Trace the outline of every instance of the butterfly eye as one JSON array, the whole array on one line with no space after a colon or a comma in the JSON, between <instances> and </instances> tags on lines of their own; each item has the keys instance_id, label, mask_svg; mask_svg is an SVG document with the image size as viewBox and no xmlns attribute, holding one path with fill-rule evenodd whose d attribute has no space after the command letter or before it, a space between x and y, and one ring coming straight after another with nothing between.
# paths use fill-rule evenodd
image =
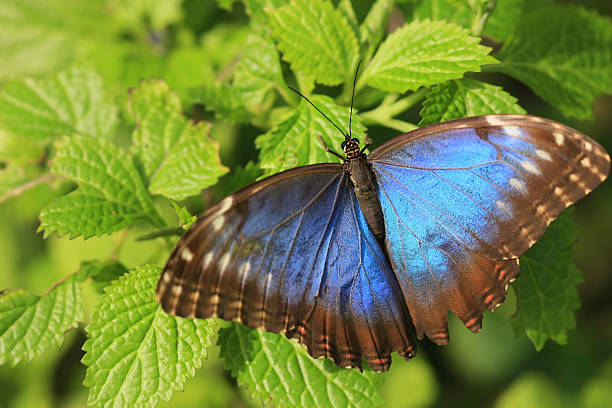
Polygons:
<instances>
[{"instance_id":1,"label":"butterfly eye","mask_svg":"<svg viewBox=\"0 0 612 408\"><path fill-rule=\"evenodd\" d=\"M341 148L344 150L346 145L346 141L343 141L341 144Z\"/></svg>"},{"instance_id":2,"label":"butterfly eye","mask_svg":"<svg viewBox=\"0 0 612 408\"><path fill-rule=\"evenodd\" d=\"M358 144L360 143L359 139L355 138L353 138L352 141Z\"/></svg>"}]
</instances>

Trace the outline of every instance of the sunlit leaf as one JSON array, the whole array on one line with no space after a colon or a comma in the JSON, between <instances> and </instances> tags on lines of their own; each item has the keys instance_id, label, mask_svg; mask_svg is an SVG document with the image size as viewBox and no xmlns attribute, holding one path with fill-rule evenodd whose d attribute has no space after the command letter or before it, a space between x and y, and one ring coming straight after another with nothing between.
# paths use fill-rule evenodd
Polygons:
<instances>
[{"instance_id":1,"label":"sunlit leaf","mask_svg":"<svg viewBox=\"0 0 612 408\"><path fill-rule=\"evenodd\" d=\"M525 110L516 103L517 99L499 87L471 79L451 80L435 86L427 93L427 98L424 102L420 114L422 118L418 126L424 126L432 124L465 117L489 114L525 114Z\"/></svg>"},{"instance_id":2,"label":"sunlit leaf","mask_svg":"<svg viewBox=\"0 0 612 408\"><path fill-rule=\"evenodd\" d=\"M82 235L86 238L108 234L139 222L162 223L151 199L130 156L111 143L90 138L74 136L70 138L66 137L58 143L52 170L56 174L78 182L79 187L76 191L56 199L41 210L40 216L41 228L47 236L55 231L60 235L68 234L71 238Z\"/></svg>"},{"instance_id":3,"label":"sunlit leaf","mask_svg":"<svg viewBox=\"0 0 612 408\"><path fill-rule=\"evenodd\" d=\"M166 314L155 300L155 287L161 271L159 267L146 265L134 269L111 284L95 309L92 322L87 328L88 339L83 346L86 353L82 361L88 367L84 384L90 388L88 403L95 406L130 406L153 407L158 399L169 400L174 390L181 390L186 380L194 376L196 368L201 367L203 359L207 357L207 352L213 332L210 320L180 318Z\"/></svg>"},{"instance_id":4,"label":"sunlit leaf","mask_svg":"<svg viewBox=\"0 0 612 408\"><path fill-rule=\"evenodd\" d=\"M379 394L376 386L379 381L377 374L367 370L362 373L353 369L340 368L328 359L312 359L303 347L281 335L251 329L238 324L233 324L229 327L220 330L218 343L221 347L221 357L225 358L226 366L241 386L245 387L251 396L265 403L271 402L276 406L365 407L383 406L383 402Z\"/></svg>"},{"instance_id":5,"label":"sunlit leaf","mask_svg":"<svg viewBox=\"0 0 612 408\"><path fill-rule=\"evenodd\" d=\"M524 255L520 258L521 272L513 286L517 294L517 312L511 321L517 334L526 333L538 350L543 347L547 339L551 339L564 345L567 341L567 331L575 327L575 320L574 311L581 305L575 285L582 281L582 274L572 262L571 250L577 239L577 229L569 215L565 214L551 224L543 237Z\"/></svg>"},{"instance_id":6,"label":"sunlit leaf","mask_svg":"<svg viewBox=\"0 0 612 408\"><path fill-rule=\"evenodd\" d=\"M404 92L408 90L415 90L422 86L435 84L449 79L460 78L466 71L480 71L480 66L486 64L492 64L497 61L489 55L490 49L479 44L479 39L469 35L469 31L459 26L441 21L423 20L407 24L397 30L384 41L363 73L360 81L377 88L392 92Z\"/></svg>"}]
</instances>

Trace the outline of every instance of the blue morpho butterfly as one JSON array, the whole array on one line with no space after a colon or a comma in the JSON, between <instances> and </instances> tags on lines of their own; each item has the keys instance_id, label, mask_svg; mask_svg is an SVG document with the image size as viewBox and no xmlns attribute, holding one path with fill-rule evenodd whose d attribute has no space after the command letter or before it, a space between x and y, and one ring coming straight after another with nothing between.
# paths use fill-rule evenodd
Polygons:
<instances>
[{"instance_id":1,"label":"blue morpho butterfly","mask_svg":"<svg viewBox=\"0 0 612 408\"><path fill-rule=\"evenodd\" d=\"M177 244L158 283L157 298L166 312L179 316L203 318L217 317L240 322L252 328L282 333L304 345L312 356L332 358L341 367L361 367L362 356L375 372L389 369L392 350L408 359L416 354L413 332L438 344L448 343L447 312L452 310L474 333L480 330L483 312L497 307L505 298L508 284L519 275L519 257L540 238L550 223L567 207L586 195L607 177L611 158L599 144L578 131L550 120L524 115L486 115L430 125L397 137L366 156L357 139L345 134L343 163L316 164L288 170L243 188L204 212Z\"/></svg>"}]
</instances>

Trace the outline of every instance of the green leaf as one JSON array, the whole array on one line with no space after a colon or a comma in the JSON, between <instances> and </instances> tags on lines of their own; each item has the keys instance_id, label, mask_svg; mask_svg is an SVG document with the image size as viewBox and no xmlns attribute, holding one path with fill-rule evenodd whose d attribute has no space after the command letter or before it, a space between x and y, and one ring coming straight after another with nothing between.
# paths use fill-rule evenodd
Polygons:
<instances>
[{"instance_id":1,"label":"green leaf","mask_svg":"<svg viewBox=\"0 0 612 408\"><path fill-rule=\"evenodd\" d=\"M388 20L395 6L396 0L377 0L372 6L365 19L359 29L360 42L368 44L368 50L366 54L370 56L378 45L387 31L388 29Z\"/></svg>"},{"instance_id":2,"label":"green leaf","mask_svg":"<svg viewBox=\"0 0 612 408\"><path fill-rule=\"evenodd\" d=\"M88 339L82 349L87 352L81 361L88 367L84 384L90 388L88 404L95 406L126 406L153 407L160 397L168 402L174 390L181 390L186 380L194 376L196 368L201 367L203 359L207 357L207 352L213 332L211 320L185 319L167 315L155 301L155 287L161 271L158 266L146 265L134 269L111 284L93 312L93 321L87 328Z\"/></svg>"},{"instance_id":3,"label":"green leaf","mask_svg":"<svg viewBox=\"0 0 612 408\"><path fill-rule=\"evenodd\" d=\"M75 136L71 138L65 137L58 143L53 165L52 172L77 182L80 186L76 191L56 199L40 211L41 228L46 237L55 231L60 235L69 234L71 238L82 235L86 238L112 233L138 222L150 222L157 225L163 224L131 158L116 146L103 140Z\"/></svg>"},{"instance_id":4,"label":"green leaf","mask_svg":"<svg viewBox=\"0 0 612 408\"><path fill-rule=\"evenodd\" d=\"M444 22L424 20L410 23L397 30L384 41L365 70L359 82L384 90L392 92L403 92L438 83L450 79L461 78L466 71L480 71L480 65L498 62L494 58L488 55L490 48L479 45L479 39L469 35L469 31L454 24Z\"/></svg>"},{"instance_id":5,"label":"green leaf","mask_svg":"<svg viewBox=\"0 0 612 408\"><path fill-rule=\"evenodd\" d=\"M262 174L262 171L258 165L251 161L250 161L244 166L239 166L235 168L233 172L226 177L223 183L219 183L221 193L221 197L231 194L251 183L255 182Z\"/></svg>"},{"instance_id":6,"label":"green leaf","mask_svg":"<svg viewBox=\"0 0 612 408\"><path fill-rule=\"evenodd\" d=\"M583 408L602 408L612 406L612 395L609 390L612 389L612 358L608 356L601 366L597 375L588 380L582 387L579 406Z\"/></svg>"},{"instance_id":7,"label":"green leaf","mask_svg":"<svg viewBox=\"0 0 612 408\"><path fill-rule=\"evenodd\" d=\"M340 0L337 6L338 11L342 13L351 27L354 33L358 33L360 32L359 28L359 24L354 10L352 4L351 0ZM364 41L361 38L360 41Z\"/></svg>"},{"instance_id":8,"label":"green leaf","mask_svg":"<svg viewBox=\"0 0 612 408\"><path fill-rule=\"evenodd\" d=\"M92 0L80 2L69 0L3 0L0 4L0 56L4 62L0 65L0 81L17 76L36 76L53 72L64 67L77 56L82 55L84 43L92 44L95 37L105 48L111 40L114 28L106 7L107 0Z\"/></svg>"},{"instance_id":9,"label":"green leaf","mask_svg":"<svg viewBox=\"0 0 612 408\"><path fill-rule=\"evenodd\" d=\"M500 87L481 82L473 79L460 79L442 83L431 88L428 92L420 114L422 118L418 126L423 126L471 116L491 114L526 114L525 110L516 103L517 99L512 96Z\"/></svg>"},{"instance_id":10,"label":"green leaf","mask_svg":"<svg viewBox=\"0 0 612 408\"><path fill-rule=\"evenodd\" d=\"M60 347L66 332L70 329L76 327L82 319L82 303L80 283L87 278L87 274L83 272L78 272L67 277L53 286L44 294L40 296L33 295L24 290L12 290L0 292L0 365L8 362L13 366L22 360L29 361L52 345Z\"/></svg>"},{"instance_id":11,"label":"green leaf","mask_svg":"<svg viewBox=\"0 0 612 408\"><path fill-rule=\"evenodd\" d=\"M424 408L433 406L437 398L440 391L436 378L435 370L428 362L424 356L420 355L408 363L398 355L394 353L391 368L387 373L379 374L383 377L383 381L379 389L382 396L388 407L417 408ZM406 388L406 384L410 384L411 391L409 399L404 392L397 392Z\"/></svg>"},{"instance_id":12,"label":"green leaf","mask_svg":"<svg viewBox=\"0 0 612 408\"><path fill-rule=\"evenodd\" d=\"M245 4L246 13L250 16L252 21L256 24L265 24L268 20L268 16L266 12L272 10L276 9L289 3L291 0L242 0Z\"/></svg>"},{"instance_id":13,"label":"green leaf","mask_svg":"<svg viewBox=\"0 0 612 408\"><path fill-rule=\"evenodd\" d=\"M494 10L487 22L485 28L484 33L491 36L499 41L505 41L512 35L525 14L533 10L552 4L553 0L540 0L533 2L526 0L505 0L498 1Z\"/></svg>"},{"instance_id":14,"label":"green leaf","mask_svg":"<svg viewBox=\"0 0 612 408\"><path fill-rule=\"evenodd\" d=\"M130 101L130 111L139 124L133 135L133 149L142 166L145 179L148 181L148 190L153 194L160 194L176 200L181 200L189 196L198 194L201 190L217 182L219 177L228 171L219 161L219 145L209 137L210 125L204 121L194 125L184 117L178 96L170 91L166 83L157 79L146 82L142 82L139 88L132 93Z\"/></svg>"},{"instance_id":15,"label":"green leaf","mask_svg":"<svg viewBox=\"0 0 612 408\"><path fill-rule=\"evenodd\" d=\"M567 116L590 120L592 116L591 107L595 96L605 92L612 93L612 23L610 19L581 8L557 6L543 9L529 14L522 19L516 31L496 56L503 63L488 68L488 70L506 73L529 85L536 93Z\"/></svg>"},{"instance_id":16,"label":"green leaf","mask_svg":"<svg viewBox=\"0 0 612 408\"><path fill-rule=\"evenodd\" d=\"M565 397L554 382L547 377L541 374L533 372L528 372L520 377L509 386L500 396L495 404L495 408L529 407L552 408L567 407Z\"/></svg>"},{"instance_id":17,"label":"green leaf","mask_svg":"<svg viewBox=\"0 0 612 408\"><path fill-rule=\"evenodd\" d=\"M238 123L248 123L250 120L250 116L244 104L238 91L235 87L224 84L214 84L206 85L188 90L187 97L191 103L199 103L204 105L206 109L214 111L217 118L231 122Z\"/></svg>"},{"instance_id":18,"label":"green leaf","mask_svg":"<svg viewBox=\"0 0 612 408\"><path fill-rule=\"evenodd\" d=\"M469 28L470 22L470 11L467 0L422 0L417 2L418 3L413 11L412 17L416 20L423 20L427 19L436 20L442 20L464 26L464 27Z\"/></svg>"},{"instance_id":19,"label":"green leaf","mask_svg":"<svg viewBox=\"0 0 612 408\"><path fill-rule=\"evenodd\" d=\"M124 28L131 29L140 25L157 30L162 29L171 24L179 22L182 16L181 7L182 0L110 0L108 6L112 11L114 17Z\"/></svg>"},{"instance_id":20,"label":"green leaf","mask_svg":"<svg viewBox=\"0 0 612 408\"><path fill-rule=\"evenodd\" d=\"M81 263L79 273L85 274L86 276L90 277L93 282L94 287L98 293L104 293L104 289L113 281L124 275L128 270L122 263L116 260L110 259L105 261L85 261Z\"/></svg>"},{"instance_id":21,"label":"green leaf","mask_svg":"<svg viewBox=\"0 0 612 408\"><path fill-rule=\"evenodd\" d=\"M185 230L188 230L193 223L198 218L192 215L186 208L180 205L175 201L171 200L172 205L178 218L179 226Z\"/></svg>"},{"instance_id":22,"label":"green leaf","mask_svg":"<svg viewBox=\"0 0 612 408\"><path fill-rule=\"evenodd\" d=\"M572 247L577 240L577 229L570 216L566 213L553 222L543 237L520 259L521 265L521 274L513 285L517 295L517 312L511 321L516 334L520 335L524 333L531 339L537 350L541 349L549 338L560 344L567 344L567 331L575 327L574 310L580 306L580 300L575 286L582 281L582 274L573 263L571 253Z\"/></svg>"},{"instance_id":23,"label":"green leaf","mask_svg":"<svg viewBox=\"0 0 612 408\"><path fill-rule=\"evenodd\" d=\"M4 86L0 95L0 128L35 141L54 136L76 134L88 135L97 138L109 138L113 136L117 121L115 106L107 102L103 89L101 76L90 70L81 68L73 68L46 79L40 80L27 79L12 81Z\"/></svg>"},{"instance_id":24,"label":"green leaf","mask_svg":"<svg viewBox=\"0 0 612 408\"><path fill-rule=\"evenodd\" d=\"M266 176L298 166L316 163L339 161L336 157L325 151L318 137L321 136L329 148L338 150L345 137L306 101L302 101L292 116L279 124L265 134L258 136L255 142L260 151L260 166L264 171ZM349 108L337 106L331 98L321 95L312 95L310 99L323 112L342 129L348 131ZM363 140L365 130L358 115L353 110L352 135Z\"/></svg>"},{"instance_id":25,"label":"green leaf","mask_svg":"<svg viewBox=\"0 0 612 408\"><path fill-rule=\"evenodd\" d=\"M240 93L240 96L246 105L255 106L262 104L267 94L271 91L276 90L282 94L286 95L288 90L282 75L279 57L274 44L267 38L251 35L234 73L233 87Z\"/></svg>"},{"instance_id":26,"label":"green leaf","mask_svg":"<svg viewBox=\"0 0 612 408\"><path fill-rule=\"evenodd\" d=\"M278 48L284 53L283 58L291 64L292 69L314 77L317 82L327 85L336 85L344 82L352 76L358 57L358 45L356 36L343 14L339 11L334 9L331 3L320 0L296 0L290 4L275 10L269 13L271 32L278 42Z\"/></svg>"},{"instance_id":27,"label":"green leaf","mask_svg":"<svg viewBox=\"0 0 612 408\"><path fill-rule=\"evenodd\" d=\"M29 186L33 186L42 181L50 177L44 174L47 167L48 154L44 143L23 143L23 138L7 132L0 131L0 203L10 198L18 195L27 190Z\"/></svg>"},{"instance_id":28,"label":"green leaf","mask_svg":"<svg viewBox=\"0 0 612 408\"><path fill-rule=\"evenodd\" d=\"M487 20L483 33L492 37L501 42L507 39L515 30L519 22L524 14L531 11L553 3L552 0L539 0L536 2L525 0L498 0L493 11ZM429 18L433 20L443 20L455 23L467 28L471 27L472 19L469 1L461 0L424 0L419 2L413 13L415 19L424 19ZM478 4L474 4L474 6L487 4L490 0L485 0Z\"/></svg>"},{"instance_id":29,"label":"green leaf","mask_svg":"<svg viewBox=\"0 0 612 408\"><path fill-rule=\"evenodd\" d=\"M364 373L351 369L340 368L328 359L312 359L303 347L281 335L251 329L239 324L233 324L220 330L218 343L221 347L220 356L225 359L226 366L237 380L239 385L246 388L251 396L265 403L272 402L273 406L336 407L371 407L382 406L383 402L377 389L380 376L366 369Z\"/></svg>"},{"instance_id":30,"label":"green leaf","mask_svg":"<svg viewBox=\"0 0 612 408\"><path fill-rule=\"evenodd\" d=\"M232 5L233 7L234 0L216 0L217 3L219 7L225 10L230 11L232 10Z\"/></svg>"}]
</instances>

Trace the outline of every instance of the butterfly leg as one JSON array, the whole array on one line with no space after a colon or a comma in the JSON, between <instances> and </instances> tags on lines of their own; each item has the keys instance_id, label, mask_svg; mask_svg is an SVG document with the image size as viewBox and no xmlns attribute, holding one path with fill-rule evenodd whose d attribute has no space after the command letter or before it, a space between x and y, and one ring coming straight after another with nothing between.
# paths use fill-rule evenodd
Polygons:
<instances>
[{"instance_id":1,"label":"butterfly leg","mask_svg":"<svg viewBox=\"0 0 612 408\"><path fill-rule=\"evenodd\" d=\"M338 153L330 149L325 142L321 136L322 135L318 135L318 137L322 145L326 152L331 154L339 158L343 161L345 160L345 157Z\"/></svg>"},{"instance_id":2,"label":"butterfly leg","mask_svg":"<svg viewBox=\"0 0 612 408\"><path fill-rule=\"evenodd\" d=\"M361 155L363 155L365 151L372 142L368 137L367 133L366 132L364 139L364 144L365 144L363 148L361 149L360 154Z\"/></svg>"}]
</instances>

